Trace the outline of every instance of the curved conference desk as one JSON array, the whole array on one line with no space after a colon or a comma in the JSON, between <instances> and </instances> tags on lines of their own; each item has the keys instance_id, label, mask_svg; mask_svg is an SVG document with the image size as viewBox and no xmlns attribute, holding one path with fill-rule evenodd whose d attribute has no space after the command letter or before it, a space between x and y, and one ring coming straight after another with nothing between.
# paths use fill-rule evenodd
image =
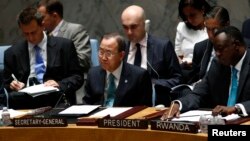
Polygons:
<instances>
[{"instance_id":1,"label":"curved conference desk","mask_svg":"<svg viewBox=\"0 0 250 141\"><path fill-rule=\"evenodd\" d=\"M66 127L0 127L0 141L59 141L207 141L208 139L207 134L201 133L187 133L177 132L165 131L151 130L150 127L147 129L134 129L112 128L102 128L95 126L78 126L75 124L70 124ZM136 118L149 113L155 112L156 109L148 108L144 110L133 115L127 118L133 119L137 119ZM250 120L244 124L250 125Z\"/></svg>"}]
</instances>

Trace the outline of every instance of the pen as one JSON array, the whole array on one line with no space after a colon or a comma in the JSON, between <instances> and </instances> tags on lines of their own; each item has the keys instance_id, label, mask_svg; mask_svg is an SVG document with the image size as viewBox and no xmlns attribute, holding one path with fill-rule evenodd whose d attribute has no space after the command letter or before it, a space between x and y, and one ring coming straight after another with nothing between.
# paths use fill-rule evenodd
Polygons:
<instances>
[{"instance_id":1,"label":"pen","mask_svg":"<svg viewBox=\"0 0 250 141\"><path fill-rule=\"evenodd\" d=\"M19 83L19 82L13 73L12 75L11 73L12 78Z\"/></svg>"},{"instance_id":2,"label":"pen","mask_svg":"<svg viewBox=\"0 0 250 141\"><path fill-rule=\"evenodd\" d=\"M172 111L174 104L174 102L172 102L170 106L170 108L167 118L167 122L170 118L170 115Z\"/></svg>"}]
</instances>

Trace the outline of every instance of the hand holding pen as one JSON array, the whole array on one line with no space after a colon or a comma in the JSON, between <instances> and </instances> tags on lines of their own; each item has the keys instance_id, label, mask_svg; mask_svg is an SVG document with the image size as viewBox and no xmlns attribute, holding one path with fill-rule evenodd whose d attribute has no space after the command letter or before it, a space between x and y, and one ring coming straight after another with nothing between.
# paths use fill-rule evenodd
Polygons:
<instances>
[{"instance_id":1,"label":"hand holding pen","mask_svg":"<svg viewBox=\"0 0 250 141\"><path fill-rule=\"evenodd\" d=\"M174 102L172 102L169 109L162 115L161 120L167 120L168 122L168 120L173 118L174 117L179 117L180 113L179 108L179 104Z\"/></svg>"},{"instance_id":2,"label":"hand holding pen","mask_svg":"<svg viewBox=\"0 0 250 141\"><path fill-rule=\"evenodd\" d=\"M14 80L10 83L10 88L13 90L18 91L22 89L25 85L25 84L19 81L18 80L13 73L12 75L11 75Z\"/></svg>"}]
</instances>

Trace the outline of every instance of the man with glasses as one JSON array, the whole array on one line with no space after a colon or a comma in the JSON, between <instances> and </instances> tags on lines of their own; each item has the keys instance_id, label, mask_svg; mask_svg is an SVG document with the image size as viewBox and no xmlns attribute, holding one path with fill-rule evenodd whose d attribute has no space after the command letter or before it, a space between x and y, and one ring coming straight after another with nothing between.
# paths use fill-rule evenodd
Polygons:
<instances>
[{"instance_id":1,"label":"man with glasses","mask_svg":"<svg viewBox=\"0 0 250 141\"><path fill-rule=\"evenodd\" d=\"M123 37L117 33L111 33L103 36L100 44L99 53L98 52L99 58L100 66L94 67L90 69L87 78L85 89L86 93L83 99L83 104L91 104L100 105L108 107L117 107L115 106L123 107L127 107L143 105L152 106L152 89L151 80L148 72L141 68L122 61L125 55L125 42Z\"/></svg>"}]
</instances>

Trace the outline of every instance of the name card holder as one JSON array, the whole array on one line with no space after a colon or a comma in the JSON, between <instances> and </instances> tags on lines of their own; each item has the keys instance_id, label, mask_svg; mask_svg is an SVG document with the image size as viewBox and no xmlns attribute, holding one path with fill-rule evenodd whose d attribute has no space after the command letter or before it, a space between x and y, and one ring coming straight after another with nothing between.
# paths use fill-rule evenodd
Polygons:
<instances>
[{"instance_id":1,"label":"name card holder","mask_svg":"<svg viewBox=\"0 0 250 141\"><path fill-rule=\"evenodd\" d=\"M14 118L13 121L13 126L16 127L64 127L68 126L67 120L63 118Z\"/></svg>"},{"instance_id":2,"label":"name card holder","mask_svg":"<svg viewBox=\"0 0 250 141\"><path fill-rule=\"evenodd\" d=\"M150 124L151 124L151 130L155 130L170 131L180 132L191 133L198 133L199 129L199 124L194 122L188 122L166 121L156 120L152 120Z\"/></svg>"}]
</instances>

